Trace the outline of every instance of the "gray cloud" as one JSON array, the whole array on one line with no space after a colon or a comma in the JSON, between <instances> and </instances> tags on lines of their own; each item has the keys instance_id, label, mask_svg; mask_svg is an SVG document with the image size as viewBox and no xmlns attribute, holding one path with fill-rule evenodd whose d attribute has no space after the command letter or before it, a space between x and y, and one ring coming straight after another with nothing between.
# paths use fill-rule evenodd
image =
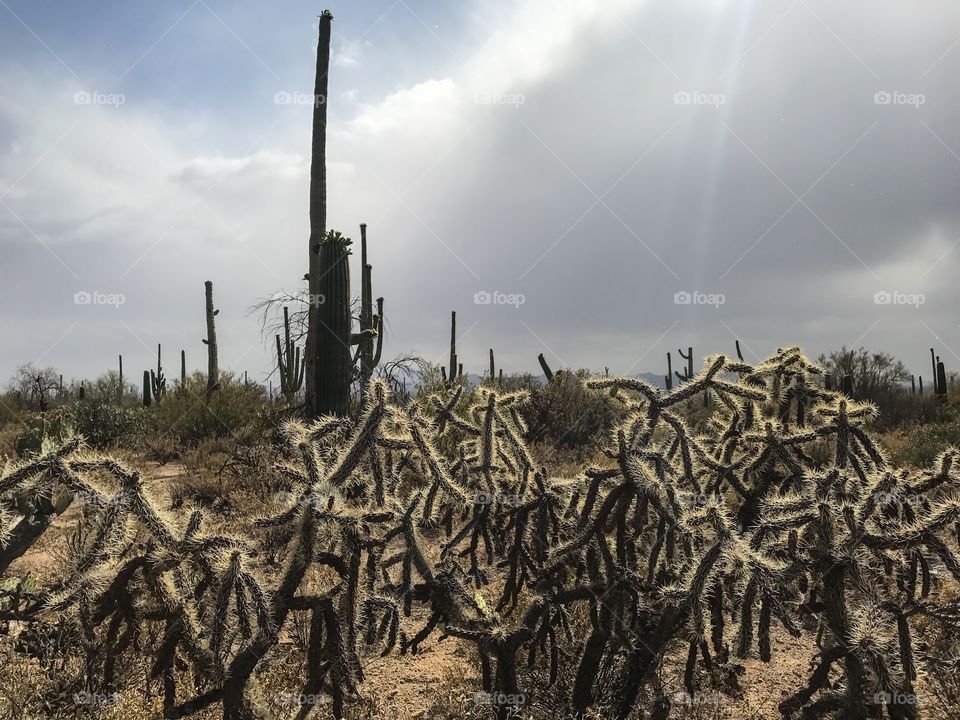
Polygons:
<instances>
[{"instance_id":1,"label":"gray cloud","mask_svg":"<svg viewBox=\"0 0 960 720\"><path fill-rule=\"evenodd\" d=\"M922 374L931 343L960 366L955 272L960 234L960 140L957 96L951 82L960 64L960 9L944 1L928 9L939 22L928 23L909 8L893 3L719 3L711 10L693 3L547 3L529 0L477 17L470 40L446 66L373 103L351 102L331 125L330 148L330 224L352 236L367 221L377 293L387 297L389 353L415 349L433 360L444 358L450 309L458 309L465 366L479 371L492 345L504 370L534 370L538 351L560 364L659 373L664 352L692 344L699 355L732 350L734 336L759 356L785 344L800 344L813 354L855 342L895 352ZM73 327L43 359L72 375L94 374L123 350L147 365L155 341L200 359L202 281L214 279L222 312L221 357L260 374L269 367L269 349L258 345L258 320L244 313L254 301L299 281L305 252L309 113L257 99L259 119L244 153L222 153L152 107L131 101L120 108L75 107L70 85L54 92L29 73L8 77L14 100L0 104L0 123L15 140L2 157L0 192L29 170L1 206L3 324L11 329L0 372L40 355L66 329ZM331 93L349 91L344 73L361 73L373 46L346 36ZM73 306L72 293L82 289L125 293L129 300L120 309ZM473 304L478 290L524 296L521 305ZM924 294L923 305L876 304L876 292ZM724 295L719 305L674 304L677 292ZM81 123L31 170L31 163L74 122ZM213 118L229 127L234 115Z\"/></svg>"}]
</instances>

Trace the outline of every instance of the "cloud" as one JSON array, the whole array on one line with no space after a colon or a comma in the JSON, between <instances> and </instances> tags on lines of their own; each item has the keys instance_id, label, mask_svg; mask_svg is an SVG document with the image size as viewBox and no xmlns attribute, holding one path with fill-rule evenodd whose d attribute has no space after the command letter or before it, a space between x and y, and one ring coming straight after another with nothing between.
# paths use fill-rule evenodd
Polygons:
<instances>
[{"instance_id":1,"label":"cloud","mask_svg":"<svg viewBox=\"0 0 960 720\"><path fill-rule=\"evenodd\" d=\"M924 349L937 342L960 365L954 269L960 249L960 144L958 104L950 83L960 65L960 50L949 51L960 10L940 2L938 25L920 22L906 9L890 5L838 9L826 3L726 3L543 2L473 4L445 61L426 73L396 70L399 80L376 100L358 80L366 67L418 66L377 55L380 26L366 40L335 45L335 82L351 71L349 97L331 109L328 155L328 225L355 237L358 223L367 222L376 294L386 297L387 355L415 349L434 360L445 356L450 310L457 309L465 369L479 368L491 346L504 370L535 370L539 351L561 365L660 372L664 352L692 344L698 355L732 350L734 336L759 356L787 344L801 344L815 354L847 343L886 349L921 368ZM6 72L0 107L0 191L16 182L0 204L0 235L8 261L1 270L3 320L15 338L1 370L40 354L74 321L78 323L46 358L80 374L106 366L119 345L139 353L158 340L200 356L202 280L214 278L224 326L221 356L250 371L269 367L269 350L259 346L258 325L245 308L280 287L295 288L305 266L309 161L309 107L264 105L243 116L225 112L199 118L149 100L149 87L119 107L73 105L74 85L52 83L38 74ZM113 314L73 308L68 298L81 289L128 292L131 300ZM922 307L876 304L874 295L887 290L925 295ZM479 291L524 295L522 305L473 304ZM724 295L721 305L674 304L677 292ZM876 102L877 92L923 95L924 103ZM406 45L414 55L439 42L426 29ZM39 277L58 291L35 296ZM251 143L221 140L242 130ZM30 318L16 309L29 297Z\"/></svg>"}]
</instances>

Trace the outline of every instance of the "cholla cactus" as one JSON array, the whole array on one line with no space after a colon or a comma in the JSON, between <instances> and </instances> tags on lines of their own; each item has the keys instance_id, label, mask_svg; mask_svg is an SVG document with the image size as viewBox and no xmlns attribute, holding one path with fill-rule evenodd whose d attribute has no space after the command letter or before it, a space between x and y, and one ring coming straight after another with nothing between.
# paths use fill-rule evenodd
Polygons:
<instances>
[{"instance_id":1,"label":"cholla cactus","mask_svg":"<svg viewBox=\"0 0 960 720\"><path fill-rule=\"evenodd\" d=\"M920 712L913 690L919 667L913 637L919 618L957 629L956 610L938 599L937 586L960 573L953 530L960 517L960 451L948 450L924 473L896 470L865 429L875 411L816 383L820 370L792 347L756 365L717 355L675 389L664 391L635 378L601 377L586 383L626 404L626 418L611 434L603 466L585 468L574 478L560 479L537 467L524 442L523 393L458 386L403 408L392 403L386 384L372 379L358 420L334 417L285 424L279 473L291 484L286 502L252 523L256 539L206 533L200 510L178 519L164 512L137 472L112 458L92 455L75 439L29 462L9 465L0 476L0 569L21 554L75 497L87 503L85 541L67 576L42 592L19 592L17 603L0 607L0 619L30 620L44 614L75 613L88 632L87 674L106 687L124 684L124 655L151 651L149 682L159 684L167 717L186 717L218 702L229 720L251 718L259 705L254 673L298 612L309 618L303 695L330 694L330 712L338 719L361 688L365 653L417 652L437 634L476 644L483 689L497 698L529 698L532 680L523 667L542 667L548 686L565 674L573 678L569 696L554 712L587 715L602 706L608 717L626 718L649 691L658 692L654 672L677 642L687 650L680 682L690 696L709 688L729 691L736 660L753 654L774 663L774 624L797 636L810 626L821 628L809 682L780 703L782 715L913 718ZM708 391L718 402L703 433L694 433L679 411ZM148 623L162 626L160 643L148 649L134 642ZM578 606L590 620L584 641L573 630ZM817 465L809 451L814 444L831 446L830 459ZM278 568L263 562L261 548L283 556ZM318 566L328 567L335 581L318 584ZM411 627L415 606L425 609L426 622ZM660 697L655 711L665 718L670 700ZM496 704L497 718L509 717L511 706ZM427 544L442 536L438 560ZM597 684L598 666L610 682ZM193 683L178 680L187 669Z\"/></svg>"}]
</instances>

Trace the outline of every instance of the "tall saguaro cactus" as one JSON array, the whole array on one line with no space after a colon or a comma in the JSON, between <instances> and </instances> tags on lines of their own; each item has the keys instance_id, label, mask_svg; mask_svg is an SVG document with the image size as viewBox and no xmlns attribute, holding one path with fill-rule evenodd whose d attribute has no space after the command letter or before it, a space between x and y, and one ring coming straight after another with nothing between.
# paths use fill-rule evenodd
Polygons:
<instances>
[{"instance_id":1,"label":"tall saguaro cactus","mask_svg":"<svg viewBox=\"0 0 960 720\"><path fill-rule=\"evenodd\" d=\"M282 345L279 333L275 336L276 342L281 389L287 400L288 405L292 404L297 391L301 388L304 377L304 365L301 359L301 351L291 339L288 307L283 307L284 319L284 340Z\"/></svg>"},{"instance_id":2,"label":"tall saguaro cactus","mask_svg":"<svg viewBox=\"0 0 960 720\"><path fill-rule=\"evenodd\" d=\"M449 368L447 378L452 382L458 375L458 371L459 367L456 350L456 311L451 311L451 331L450 338L449 361Z\"/></svg>"},{"instance_id":3,"label":"tall saguaro cactus","mask_svg":"<svg viewBox=\"0 0 960 720\"><path fill-rule=\"evenodd\" d=\"M310 223L308 282L308 325L305 362L306 410L307 417L315 417L331 411L345 411L350 387L333 397L328 391L323 391L325 398L321 401L320 386L330 381L331 368L343 362L342 354L330 344L340 339L336 336L331 337L331 328L322 326L321 309L329 310L328 303L320 301L333 299L323 294L322 285L333 267L328 261L342 257L347 283L349 279L345 247L341 251L331 247L324 251L326 236L326 173L325 156L328 79L332 14L326 10L320 15L314 91L309 213ZM321 361L321 355L331 351L336 355L335 362ZM347 285L347 301L349 301L349 289ZM345 351L349 358L349 347Z\"/></svg>"},{"instance_id":4,"label":"tall saguaro cactus","mask_svg":"<svg viewBox=\"0 0 960 720\"><path fill-rule=\"evenodd\" d=\"M142 402L144 407L149 407L151 404L151 375L150 371L146 370L143 373L143 391Z\"/></svg>"},{"instance_id":5,"label":"tall saguaro cactus","mask_svg":"<svg viewBox=\"0 0 960 720\"><path fill-rule=\"evenodd\" d=\"M186 369L185 350L181 349L181 354L180 384L178 390L178 395L184 395L186 388Z\"/></svg>"},{"instance_id":6,"label":"tall saguaro cactus","mask_svg":"<svg viewBox=\"0 0 960 720\"><path fill-rule=\"evenodd\" d=\"M215 324L215 316L220 312L214 308L213 297L213 281L205 281L205 294L206 316L207 338L202 341L207 346L208 358L207 397L219 388L219 376L218 351Z\"/></svg>"},{"instance_id":7,"label":"tall saguaro cactus","mask_svg":"<svg viewBox=\"0 0 960 720\"><path fill-rule=\"evenodd\" d=\"M118 404L122 404L123 396L123 367L122 354L118 355L119 361L118 391L117 397Z\"/></svg>"}]
</instances>

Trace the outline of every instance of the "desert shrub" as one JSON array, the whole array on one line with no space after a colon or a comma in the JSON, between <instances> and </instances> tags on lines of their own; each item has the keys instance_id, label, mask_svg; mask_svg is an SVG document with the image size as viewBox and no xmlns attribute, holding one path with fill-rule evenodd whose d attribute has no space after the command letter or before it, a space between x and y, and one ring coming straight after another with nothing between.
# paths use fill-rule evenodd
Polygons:
<instances>
[{"instance_id":1,"label":"desert shrub","mask_svg":"<svg viewBox=\"0 0 960 720\"><path fill-rule=\"evenodd\" d=\"M0 394L0 427L13 423L18 423L22 410L17 396L11 393Z\"/></svg>"},{"instance_id":2,"label":"desert shrub","mask_svg":"<svg viewBox=\"0 0 960 720\"><path fill-rule=\"evenodd\" d=\"M547 442L559 447L574 448L589 454L612 428L620 416L621 406L613 402L604 394L591 391L584 387L583 382L590 375L586 370L576 372L566 371L558 372L551 382L530 389L530 401L521 411L529 429L528 439L532 442Z\"/></svg>"},{"instance_id":3,"label":"desert shrub","mask_svg":"<svg viewBox=\"0 0 960 720\"><path fill-rule=\"evenodd\" d=\"M73 426L67 413L63 409L59 408L51 411L35 413L26 413L21 416L20 423L22 430L18 432L14 444L16 454L21 458L33 457L46 451L49 447L63 442L73 431Z\"/></svg>"},{"instance_id":4,"label":"desert shrub","mask_svg":"<svg viewBox=\"0 0 960 720\"><path fill-rule=\"evenodd\" d=\"M263 437L263 432L273 425L265 393L259 385L246 385L230 373L221 373L219 390L207 397L205 373L197 372L188 377L184 388L169 388L159 403L154 403L145 414L148 433L153 437L174 437L178 445L186 447L195 446L207 439L230 437L251 442Z\"/></svg>"},{"instance_id":5,"label":"desert shrub","mask_svg":"<svg viewBox=\"0 0 960 720\"><path fill-rule=\"evenodd\" d=\"M98 449L106 449L118 446L135 446L144 440L146 427L144 408L130 405L122 406L116 404L115 400L102 397L95 397L72 403L68 409L73 429L84 438L87 444Z\"/></svg>"},{"instance_id":6,"label":"desert shrub","mask_svg":"<svg viewBox=\"0 0 960 720\"><path fill-rule=\"evenodd\" d=\"M941 452L952 446L960 446L960 414L952 407L940 420L915 426L900 432L895 442L890 444L893 460L897 463L914 467L925 467L931 464Z\"/></svg>"}]
</instances>

